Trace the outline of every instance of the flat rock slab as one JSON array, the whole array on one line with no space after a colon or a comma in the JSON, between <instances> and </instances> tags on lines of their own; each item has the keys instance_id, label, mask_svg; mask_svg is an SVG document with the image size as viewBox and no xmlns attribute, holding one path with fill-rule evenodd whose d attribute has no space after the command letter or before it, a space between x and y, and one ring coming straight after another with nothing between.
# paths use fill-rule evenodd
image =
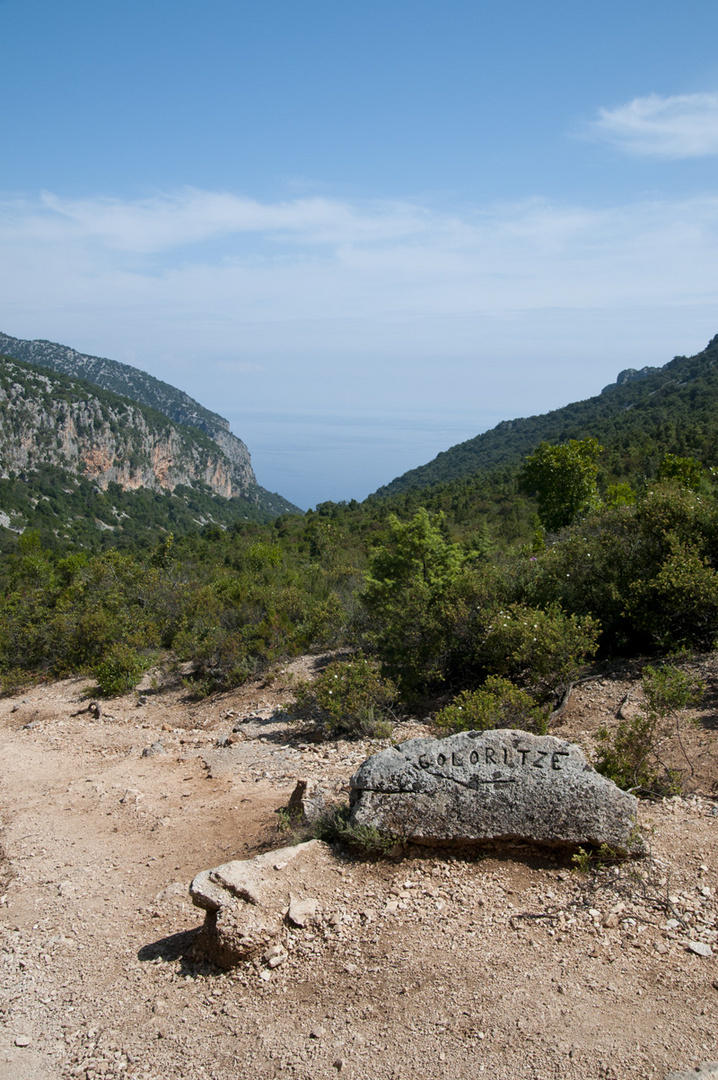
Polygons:
<instances>
[{"instance_id":1,"label":"flat rock slab","mask_svg":"<svg viewBox=\"0 0 718 1080\"><path fill-rule=\"evenodd\" d=\"M275 850L249 860L229 862L199 873L190 884L190 894L195 905L205 910L205 924L195 942L195 949L224 969L260 955L278 945L287 917L294 926L306 926L317 918L335 885L326 883L335 877L329 871L336 867L330 846L316 839L306 843Z\"/></svg>"},{"instance_id":2,"label":"flat rock slab","mask_svg":"<svg viewBox=\"0 0 718 1080\"><path fill-rule=\"evenodd\" d=\"M527 842L532 844L570 847L607 844L613 849L640 853L643 845L636 831L637 799L595 771L576 745L551 736L536 736L520 730L499 729L483 732L463 732L444 739L414 739L371 756L351 778L351 825L369 827L419 845L461 845L492 842Z\"/></svg>"}]
</instances>

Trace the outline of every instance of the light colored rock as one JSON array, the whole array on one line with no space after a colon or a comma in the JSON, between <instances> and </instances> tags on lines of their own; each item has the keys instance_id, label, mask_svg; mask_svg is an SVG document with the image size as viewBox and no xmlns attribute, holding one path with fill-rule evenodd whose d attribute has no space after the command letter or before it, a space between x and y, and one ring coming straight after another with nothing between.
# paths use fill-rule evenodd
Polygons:
<instances>
[{"instance_id":1,"label":"light colored rock","mask_svg":"<svg viewBox=\"0 0 718 1080\"><path fill-rule=\"evenodd\" d=\"M524 842L553 846L602 845L637 853L642 851L642 843L636 832L637 799L595 771L576 745L551 736L536 736L520 730L505 729L460 733L444 739L414 739L371 756L351 778L351 825L372 827L416 844L433 845L497 842Z\"/></svg>"},{"instance_id":2,"label":"light colored rock","mask_svg":"<svg viewBox=\"0 0 718 1080\"><path fill-rule=\"evenodd\" d=\"M328 872L334 863L330 847L317 839L306 843L269 852L249 860L229 862L197 874L190 886L190 894L194 903L206 911L205 924L195 943L195 948L219 966L226 968L268 952L279 945L286 916L297 926L302 926L315 917L319 908L319 901L312 897L316 882L335 877Z\"/></svg>"},{"instance_id":3,"label":"light colored rock","mask_svg":"<svg viewBox=\"0 0 718 1080\"><path fill-rule=\"evenodd\" d=\"M289 846L266 853L249 860L235 860L198 874L190 884L190 894L195 905L210 911L217 910L236 897L250 904L259 905L270 896L274 880L275 867L282 869L299 856L304 858L309 847L320 843L311 840L308 844Z\"/></svg>"},{"instance_id":4,"label":"light colored rock","mask_svg":"<svg viewBox=\"0 0 718 1080\"><path fill-rule=\"evenodd\" d=\"M707 1061L692 1069L681 1071L673 1071L667 1075L666 1080L718 1080L718 1061Z\"/></svg>"},{"instance_id":5,"label":"light colored rock","mask_svg":"<svg viewBox=\"0 0 718 1080\"><path fill-rule=\"evenodd\" d=\"M290 799L287 808L291 821L303 824L312 824L316 822L332 807L346 800L346 792L341 782L332 784L325 782L321 782L311 779L299 779Z\"/></svg>"},{"instance_id":6,"label":"light colored rock","mask_svg":"<svg viewBox=\"0 0 718 1080\"><path fill-rule=\"evenodd\" d=\"M262 959L270 969L274 969L284 962L287 958L288 954L285 948L281 945L274 945L264 952Z\"/></svg>"},{"instance_id":7,"label":"light colored rock","mask_svg":"<svg viewBox=\"0 0 718 1080\"><path fill-rule=\"evenodd\" d=\"M316 898L299 898L290 894L290 903L287 917L290 923L297 927L302 928L316 919L319 903Z\"/></svg>"},{"instance_id":8,"label":"light colored rock","mask_svg":"<svg viewBox=\"0 0 718 1080\"><path fill-rule=\"evenodd\" d=\"M713 951L710 945L706 943L698 941L688 941L686 944L687 949L699 956L706 958L713 956Z\"/></svg>"}]
</instances>

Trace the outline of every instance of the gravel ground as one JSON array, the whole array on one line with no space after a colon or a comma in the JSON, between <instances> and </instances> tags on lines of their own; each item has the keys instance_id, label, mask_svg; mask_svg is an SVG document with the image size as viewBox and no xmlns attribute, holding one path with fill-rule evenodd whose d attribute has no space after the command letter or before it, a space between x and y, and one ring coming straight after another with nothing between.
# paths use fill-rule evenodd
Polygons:
<instances>
[{"instance_id":1,"label":"gravel ground","mask_svg":"<svg viewBox=\"0 0 718 1080\"><path fill-rule=\"evenodd\" d=\"M172 687L105 703L99 721L85 710L87 685L79 679L43 686L1 700L0 875L0 1076L5 1080L123 1077L145 1080L260 1078L402 1080L488 1076L501 1080L658 1078L718 1056L718 736L712 695L685 741L693 764L686 797L642 804L641 815L653 847L650 859L581 875L567 861L526 851L464 855L416 850L399 861L363 861L336 851L329 881L317 882L325 901L320 926L286 931L287 960L273 970L257 962L223 973L193 958L192 943L203 915L188 902L187 883L201 869L287 843L277 815L300 777L344 781L367 755L387 743L316 743L273 710L292 693L284 671L275 680L197 704ZM619 703L640 704L636 670L624 670L578 686L554 733L578 741L592 754L598 727L614 723ZM415 721L394 732L399 741L428 730ZM713 693L715 657L701 665ZM307 657L291 667L300 674L312 671Z\"/></svg>"}]
</instances>

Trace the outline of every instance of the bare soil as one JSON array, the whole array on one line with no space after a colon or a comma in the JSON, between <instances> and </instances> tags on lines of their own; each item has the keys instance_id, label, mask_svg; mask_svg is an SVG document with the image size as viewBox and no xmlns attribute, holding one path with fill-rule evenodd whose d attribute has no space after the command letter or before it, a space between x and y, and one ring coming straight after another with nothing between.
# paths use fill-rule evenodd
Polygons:
<instances>
[{"instance_id":1,"label":"bare soil","mask_svg":"<svg viewBox=\"0 0 718 1080\"><path fill-rule=\"evenodd\" d=\"M299 778L347 779L362 760L386 742L316 742L273 710L292 695L287 673L199 703L172 686L105 702L99 720L86 711L88 683L77 679L38 687L0 701L0 926L0 1079L7 1080L125 1077L137 1080L226 1080L230 1077L389 1080L490 1077L505 1080L662 1078L670 1070L718 1057L718 737L716 657L699 664L711 692L684 740L690 768L677 748L669 749L686 773L687 796L641 804L642 826L651 834L652 856L639 862L582 875L563 857L525 852L468 855L415 850L400 861L368 861L336 851L332 911L319 927L287 932L288 959L272 971L260 963L222 972L193 958L192 943L203 916L188 900L187 883L199 870L287 843L279 814ZM597 728L617 723L616 710L640 704L638 665L578 686L554 730L593 753ZM429 730L418 722L398 726L398 740ZM315 662L306 657L289 668L307 675ZM712 956L697 955L687 943L712 947Z\"/></svg>"}]
</instances>

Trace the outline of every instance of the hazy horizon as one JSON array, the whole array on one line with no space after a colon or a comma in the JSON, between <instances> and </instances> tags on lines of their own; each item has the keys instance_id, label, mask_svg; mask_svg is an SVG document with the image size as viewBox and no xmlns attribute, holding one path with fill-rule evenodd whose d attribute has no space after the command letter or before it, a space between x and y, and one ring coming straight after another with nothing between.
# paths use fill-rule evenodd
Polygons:
<instances>
[{"instance_id":1,"label":"hazy horizon","mask_svg":"<svg viewBox=\"0 0 718 1080\"><path fill-rule=\"evenodd\" d=\"M283 0L260 6L220 0L157 0L152 6L129 0L120 8L77 0L0 0L0 42L6 106L0 118L3 158L0 192L0 329L16 337L47 339L136 366L182 389L227 418L250 449L260 484L305 507L326 499L357 498L504 419L540 413L596 394L624 368L664 364L677 354L695 354L718 330L718 182L718 63L714 54L718 8L706 2L581 5L561 0L547 9L519 0L486 11L466 0L443 6L368 1L357 9L320 0L301 7Z\"/></svg>"}]
</instances>

